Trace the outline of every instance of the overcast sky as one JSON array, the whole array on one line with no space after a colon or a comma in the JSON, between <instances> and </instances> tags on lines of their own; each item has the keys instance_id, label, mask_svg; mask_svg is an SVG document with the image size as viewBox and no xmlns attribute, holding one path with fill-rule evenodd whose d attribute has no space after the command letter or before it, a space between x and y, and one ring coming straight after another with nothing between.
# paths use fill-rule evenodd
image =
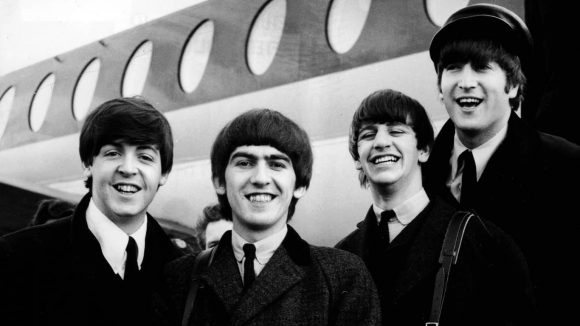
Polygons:
<instances>
[{"instance_id":1,"label":"overcast sky","mask_svg":"<svg viewBox=\"0 0 580 326\"><path fill-rule=\"evenodd\" d=\"M48 0L0 0L0 76L87 44L108 36L147 22L206 0Z\"/></svg>"}]
</instances>

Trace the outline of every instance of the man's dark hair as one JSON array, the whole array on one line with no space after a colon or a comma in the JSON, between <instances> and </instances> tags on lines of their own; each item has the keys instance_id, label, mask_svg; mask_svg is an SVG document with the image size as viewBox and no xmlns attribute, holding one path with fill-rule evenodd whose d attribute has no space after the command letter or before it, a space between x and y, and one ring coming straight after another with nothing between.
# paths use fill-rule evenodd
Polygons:
<instances>
[{"instance_id":1,"label":"man's dark hair","mask_svg":"<svg viewBox=\"0 0 580 326\"><path fill-rule=\"evenodd\" d=\"M216 203L207 206L203 208L202 214L197 222L195 227L195 231L196 239L200 247L200 248L204 248L206 239L205 234L206 229L209 223L216 222L222 220L228 221L232 221L231 215L227 215L222 212L220 204Z\"/></svg>"},{"instance_id":2,"label":"man's dark hair","mask_svg":"<svg viewBox=\"0 0 580 326\"><path fill-rule=\"evenodd\" d=\"M374 92L367 96L361 103L355 112L351 124L349 138L349 151L354 160L359 160L358 145L358 138L362 127L369 124L389 124L398 123L410 126L416 134L418 149L430 150L434 141L434 131L430 120L423 106L416 100L398 91L390 89L382 89ZM362 169L359 172L359 180L362 186L367 186L368 180Z\"/></svg>"},{"instance_id":3,"label":"man's dark hair","mask_svg":"<svg viewBox=\"0 0 580 326\"><path fill-rule=\"evenodd\" d=\"M438 83L439 89L441 85L441 79L444 68L456 64L463 65L469 63L476 69L487 66L491 62L495 62L505 71L507 79L505 91L508 92L511 87L519 86L517 95L512 99L510 99L510 105L513 111L518 109L523 99L523 94L526 80L519 57L506 49L502 44L493 40L484 38L472 38L470 39L462 39L451 41L442 46L437 65Z\"/></svg>"},{"instance_id":4,"label":"man's dark hair","mask_svg":"<svg viewBox=\"0 0 580 326\"><path fill-rule=\"evenodd\" d=\"M259 146L264 145L271 146L285 154L291 159L296 178L295 188L309 187L312 172L313 156L309 139L305 131L294 122L279 112L268 109L253 109L240 115L230 122L221 130L213 144L211 151L212 178L219 180L220 184L225 184L225 171L231 155L239 146ZM231 209L226 195L217 195L224 214L231 216ZM293 197L289 207L288 220L292 217L298 199Z\"/></svg>"},{"instance_id":5,"label":"man's dark hair","mask_svg":"<svg viewBox=\"0 0 580 326\"><path fill-rule=\"evenodd\" d=\"M173 138L170 125L164 115L144 99L136 97L130 98L117 98L104 102L89 114L83 124L80 135L79 150L81 160L86 167L92 165L94 158L103 146L117 142L121 142L133 145L156 145L160 151L162 174L170 173L173 163ZM85 180L85 186L90 190L92 186L92 176Z\"/></svg>"}]
</instances>

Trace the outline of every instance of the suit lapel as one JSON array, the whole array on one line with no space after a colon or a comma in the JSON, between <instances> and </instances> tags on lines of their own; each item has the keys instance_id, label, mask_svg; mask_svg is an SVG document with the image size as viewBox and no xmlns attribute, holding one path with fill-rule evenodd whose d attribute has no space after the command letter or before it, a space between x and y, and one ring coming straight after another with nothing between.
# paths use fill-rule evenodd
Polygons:
<instances>
[{"instance_id":1,"label":"suit lapel","mask_svg":"<svg viewBox=\"0 0 580 326\"><path fill-rule=\"evenodd\" d=\"M147 232L145 240L145 249L144 256L141 268L141 272L147 282L156 282L156 281L166 262L170 261L177 258L180 255L171 242L169 238L158 223L152 216L148 214L147 223Z\"/></svg>"},{"instance_id":2,"label":"suit lapel","mask_svg":"<svg viewBox=\"0 0 580 326\"><path fill-rule=\"evenodd\" d=\"M435 201L430 204L413 222L416 225L408 225L416 230L410 229L404 234L398 235L406 237L400 239L396 238L391 249L393 249L405 242L411 242L407 257L409 258L406 264L402 266L400 276L396 286L393 299L395 304L402 297L416 286L424 278L433 276L439 266L438 260L445 231L453 210L442 208L441 204Z\"/></svg>"},{"instance_id":3,"label":"suit lapel","mask_svg":"<svg viewBox=\"0 0 580 326\"><path fill-rule=\"evenodd\" d=\"M534 144L538 142L536 134L529 133L523 127L521 121L513 112L508 123L508 129L506 137L489 160L485 170L478 183L478 189L483 196L496 196L500 194L508 194L513 201L526 192L524 181L526 176L542 173L542 171L534 170L534 166L535 159L533 158ZM529 166L529 170L524 168Z\"/></svg>"},{"instance_id":4,"label":"suit lapel","mask_svg":"<svg viewBox=\"0 0 580 326\"><path fill-rule=\"evenodd\" d=\"M302 280L306 272L292 260L288 254L284 246L280 246L276 251L270 261L269 261L248 291L241 299L240 303L233 315L231 320L234 325L242 325L253 317L258 314L274 301L286 293L289 289Z\"/></svg>"},{"instance_id":5,"label":"suit lapel","mask_svg":"<svg viewBox=\"0 0 580 326\"><path fill-rule=\"evenodd\" d=\"M231 231L227 231L220 241L213 261L203 278L219 299L223 304L228 314L231 314L238 304L242 293L243 287L242 281L235 257L233 253L231 242Z\"/></svg>"},{"instance_id":6,"label":"suit lapel","mask_svg":"<svg viewBox=\"0 0 580 326\"><path fill-rule=\"evenodd\" d=\"M446 186L447 180L451 172L450 159L453 146L453 141L455 133L454 126L451 120L448 120L442 128L437 137L426 166L424 178L426 187L428 192L437 194L445 201L454 205L458 205L458 202Z\"/></svg>"}]
</instances>

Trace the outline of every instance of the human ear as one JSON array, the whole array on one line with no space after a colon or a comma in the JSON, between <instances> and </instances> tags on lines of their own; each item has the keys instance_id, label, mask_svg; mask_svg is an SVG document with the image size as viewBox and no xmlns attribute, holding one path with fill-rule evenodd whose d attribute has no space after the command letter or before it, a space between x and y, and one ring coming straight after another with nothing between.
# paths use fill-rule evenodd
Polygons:
<instances>
[{"instance_id":1,"label":"human ear","mask_svg":"<svg viewBox=\"0 0 580 326\"><path fill-rule=\"evenodd\" d=\"M511 86L508 92L508 97L511 99L515 98L517 95L519 90L519 86Z\"/></svg>"},{"instance_id":2,"label":"human ear","mask_svg":"<svg viewBox=\"0 0 580 326\"><path fill-rule=\"evenodd\" d=\"M300 199L306 192L306 187L300 187L296 189L295 189L293 193L294 198Z\"/></svg>"},{"instance_id":3,"label":"human ear","mask_svg":"<svg viewBox=\"0 0 580 326\"><path fill-rule=\"evenodd\" d=\"M217 177L212 178L212 179L214 187L215 190L218 195L225 195L226 192L225 187L220 181L218 177Z\"/></svg>"},{"instance_id":4,"label":"human ear","mask_svg":"<svg viewBox=\"0 0 580 326\"><path fill-rule=\"evenodd\" d=\"M91 166L83 166L83 170L82 175L83 179L85 179L89 178L92 174L91 170Z\"/></svg>"},{"instance_id":5,"label":"human ear","mask_svg":"<svg viewBox=\"0 0 580 326\"><path fill-rule=\"evenodd\" d=\"M160 186L164 185L167 181L168 177L168 174L166 173L164 174L162 174L162 175L159 182L159 186Z\"/></svg>"},{"instance_id":6,"label":"human ear","mask_svg":"<svg viewBox=\"0 0 580 326\"><path fill-rule=\"evenodd\" d=\"M362 170L362 165L359 160L356 160L355 162L355 166L356 170Z\"/></svg>"},{"instance_id":7,"label":"human ear","mask_svg":"<svg viewBox=\"0 0 580 326\"><path fill-rule=\"evenodd\" d=\"M430 154L430 150L427 146L427 148L418 150L418 160L420 163L424 163L427 162L428 159Z\"/></svg>"}]
</instances>

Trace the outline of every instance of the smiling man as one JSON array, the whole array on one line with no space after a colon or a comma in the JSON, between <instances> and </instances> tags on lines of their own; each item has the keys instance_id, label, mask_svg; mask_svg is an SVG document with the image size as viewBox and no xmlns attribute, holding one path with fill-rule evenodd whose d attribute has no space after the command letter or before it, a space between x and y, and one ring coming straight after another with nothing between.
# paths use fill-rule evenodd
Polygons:
<instances>
[{"instance_id":1,"label":"smiling man","mask_svg":"<svg viewBox=\"0 0 580 326\"><path fill-rule=\"evenodd\" d=\"M349 140L349 149L359 175L360 184L371 191L372 205L365 218L352 233L338 243L336 247L356 254L363 258L377 286L380 298L384 325L425 325L429 320L436 275L440 266L439 258L447 226L456 209L435 196L428 196L423 187L422 168L429 156L434 137L434 132L426 112L419 102L397 91L388 89L374 92L364 99L353 116ZM519 325L531 320L534 300L528 295L531 289L525 261L513 240L492 224L477 220L470 223L465 233L460 259L451 276L442 312L442 325Z\"/></svg>"},{"instance_id":2,"label":"smiling man","mask_svg":"<svg viewBox=\"0 0 580 326\"><path fill-rule=\"evenodd\" d=\"M380 312L375 285L363 263L357 256L340 250L309 245L287 223L293 215L298 201L306 192L311 179L313 156L308 136L299 126L280 113L266 109L255 109L242 114L225 126L218 135L213 145L211 154L212 178L223 213L232 217L234 229L225 233L214 252L213 262L201 276L201 284L195 303L187 303L192 308L191 325L379 325ZM169 325L181 323L195 257L189 256L168 264L167 307L176 311L169 312Z\"/></svg>"},{"instance_id":3,"label":"smiling man","mask_svg":"<svg viewBox=\"0 0 580 326\"><path fill-rule=\"evenodd\" d=\"M489 4L476 4L461 9L452 15L432 39L429 52L437 73L440 96L450 118L440 131L426 167L426 183L429 190L440 195L450 203L474 210L481 216L493 222L513 237L528 261L542 317L540 324L561 324L575 317L574 311L580 302L577 294L580 290L577 265L571 257L577 256L580 247L576 240L580 226L577 216L578 191L571 188L580 183L580 147L561 138L534 130L519 118L518 114L526 79L525 72L532 62L533 46L528 29L520 17L503 7Z\"/></svg>"},{"instance_id":4,"label":"smiling man","mask_svg":"<svg viewBox=\"0 0 580 326\"><path fill-rule=\"evenodd\" d=\"M79 151L84 168L85 184L89 191L77 206L72 217L62 219L50 224L27 229L5 236L1 249L3 258L0 285L2 300L0 307L3 322L8 325L148 325L151 293L157 285L166 262L178 257L179 253L154 218L147 214L147 209L159 189L166 181L173 164L173 143L170 125L162 113L145 101L137 98L120 98L105 102L90 113L84 122L80 134Z\"/></svg>"}]
</instances>

